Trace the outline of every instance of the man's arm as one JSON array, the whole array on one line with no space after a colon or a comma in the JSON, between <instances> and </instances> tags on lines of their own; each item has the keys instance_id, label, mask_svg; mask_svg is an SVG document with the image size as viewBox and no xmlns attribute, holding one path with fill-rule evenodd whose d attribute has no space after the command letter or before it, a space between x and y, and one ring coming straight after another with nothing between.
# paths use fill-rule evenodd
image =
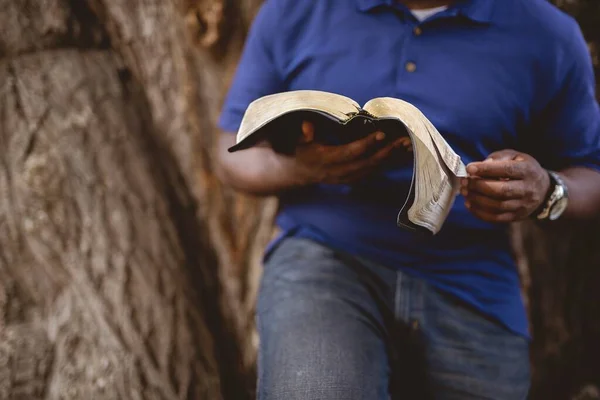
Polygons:
<instances>
[{"instance_id":1,"label":"man's arm","mask_svg":"<svg viewBox=\"0 0 600 400\"><path fill-rule=\"evenodd\" d=\"M572 220L584 220L600 214L600 111L595 95L595 78L588 47L578 26L573 21L573 36L568 40L562 42L562 48L553 52L544 71L543 87L548 89L546 98L540 90L540 100L532 106L531 130L523 133L536 153L530 155L511 150L504 150L491 154L486 161L469 164L467 170L472 177L464 181L463 191L467 196L467 205L474 214L487 221L496 222L507 222L525 218L536 211L547 195L550 182L549 176L542 166L558 171L567 186L569 197L568 208L559 219Z\"/></svg>"},{"instance_id":2,"label":"man's arm","mask_svg":"<svg viewBox=\"0 0 600 400\"><path fill-rule=\"evenodd\" d=\"M219 177L225 182L237 190L251 194L265 196L274 195L304 184L295 172L293 159L276 154L271 148L265 145L255 147L232 154L228 153L227 149L235 144L235 134L223 133L220 138L219 149Z\"/></svg>"},{"instance_id":3,"label":"man's arm","mask_svg":"<svg viewBox=\"0 0 600 400\"><path fill-rule=\"evenodd\" d=\"M512 150L504 150L493 154L485 161L468 164L467 169L470 177L462 181L462 193L466 198L466 205L477 217L489 222L510 222L525 219L538 209L545 199L550 187L550 180L547 172L532 156ZM568 207L560 219L580 220L589 219L600 214L600 172L584 167L570 167L559 172L569 190L569 200Z\"/></svg>"},{"instance_id":4,"label":"man's arm","mask_svg":"<svg viewBox=\"0 0 600 400\"><path fill-rule=\"evenodd\" d=\"M560 171L560 175L564 181L569 191L569 205L562 217L581 220L594 218L600 214L600 172L588 168L580 167L572 167Z\"/></svg>"},{"instance_id":5,"label":"man's arm","mask_svg":"<svg viewBox=\"0 0 600 400\"><path fill-rule=\"evenodd\" d=\"M296 149L294 156L287 156L276 153L266 144L233 153L226 151L235 143L235 135L226 132L221 135L218 152L219 158L219 174L222 180L234 188L247 193L262 196L276 195L291 189L318 183L341 184L351 183L369 174L398 147L404 147L404 137L383 147L381 143L386 136L381 132L376 132L364 138L343 146L326 146L314 142L314 126L305 121L302 126L302 138ZM374 154L370 150L380 147Z\"/></svg>"}]
</instances>

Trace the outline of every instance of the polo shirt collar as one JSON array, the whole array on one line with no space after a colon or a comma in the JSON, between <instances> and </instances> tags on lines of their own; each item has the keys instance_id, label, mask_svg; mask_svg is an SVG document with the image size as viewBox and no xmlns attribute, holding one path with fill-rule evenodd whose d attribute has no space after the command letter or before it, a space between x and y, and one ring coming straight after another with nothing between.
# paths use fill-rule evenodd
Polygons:
<instances>
[{"instance_id":1,"label":"polo shirt collar","mask_svg":"<svg viewBox=\"0 0 600 400\"><path fill-rule=\"evenodd\" d=\"M493 16L494 6L497 0L465 0L457 3L456 6L461 14L475 21L483 23L493 23Z\"/></svg>"},{"instance_id":2,"label":"polo shirt collar","mask_svg":"<svg viewBox=\"0 0 600 400\"><path fill-rule=\"evenodd\" d=\"M394 2L394 0L356 0L358 8L360 11L367 12L375 8L382 6L392 6Z\"/></svg>"},{"instance_id":3,"label":"polo shirt collar","mask_svg":"<svg viewBox=\"0 0 600 400\"><path fill-rule=\"evenodd\" d=\"M493 15L493 8L496 0L459 0L446 11L450 15L462 15L474 21L485 23L491 23ZM367 12L373 9L384 6L406 10L405 7L395 0L355 0L360 11Z\"/></svg>"}]
</instances>

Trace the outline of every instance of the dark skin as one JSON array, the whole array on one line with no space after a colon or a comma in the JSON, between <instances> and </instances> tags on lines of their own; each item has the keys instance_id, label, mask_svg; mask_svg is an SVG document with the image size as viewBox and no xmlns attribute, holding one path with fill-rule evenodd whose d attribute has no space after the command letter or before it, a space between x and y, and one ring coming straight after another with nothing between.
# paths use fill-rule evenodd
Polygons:
<instances>
[{"instance_id":1,"label":"dark skin","mask_svg":"<svg viewBox=\"0 0 600 400\"><path fill-rule=\"evenodd\" d=\"M410 143L405 137L382 148L373 155L365 158L365 154L377 146L386 136L381 132L376 132L366 138L347 145L333 147L320 145L314 141L314 128L309 122L304 122L302 127L303 135L294 157L285 156L275 153L265 142L260 146L232 154L226 150L235 143L235 135L226 133L221 136L219 147L220 163L219 173L223 180L236 189L252 194L262 196L276 195L291 189L317 183L351 184L373 172L397 149L410 149ZM453 1L443 0L401 0L406 6L417 9L435 7L449 4Z\"/></svg>"},{"instance_id":2,"label":"dark skin","mask_svg":"<svg viewBox=\"0 0 600 400\"><path fill-rule=\"evenodd\" d=\"M397 155L398 150L405 151L411 147L406 137L384 147L371 156L364 157L383 140L385 135L381 132L377 132L361 140L342 146L325 146L314 142L314 127L305 121L302 126L303 136L298 146L295 156L285 156L275 153L267 144L232 154L226 150L235 143L235 135L227 133L222 135L219 146L220 164L220 177L237 190L260 196L277 195L291 189L318 183L350 184L371 174L389 157ZM485 161L472 163L467 166L469 177L461 180L461 192L465 198L465 205L476 216L485 221L496 223L506 223L527 219L539 208L549 191L550 179L545 169L531 155L508 149L491 153ZM585 220L600 215L600 173L584 167L570 167L559 172L569 190L569 205L560 220ZM397 0L411 9L423 9L449 5L454 2L449 0Z\"/></svg>"},{"instance_id":3,"label":"dark skin","mask_svg":"<svg viewBox=\"0 0 600 400\"><path fill-rule=\"evenodd\" d=\"M433 8L445 6L449 5L454 2L450 0L396 0L400 3L411 9L415 10Z\"/></svg>"},{"instance_id":4,"label":"dark skin","mask_svg":"<svg viewBox=\"0 0 600 400\"><path fill-rule=\"evenodd\" d=\"M318 183L339 184L351 184L374 172L394 151L400 149L405 153L405 148L410 146L409 138L401 138L385 146L380 146L386 135L382 132L376 132L362 139L346 145L338 146L325 146L314 141L314 126L309 122L304 122L302 126L303 135L299 142L294 156L287 156L276 153L265 143L259 146L231 154L226 150L235 143L235 135L227 133L222 134L219 147L220 167L219 171L221 178L236 189L259 196L277 195L287 190ZM365 156L377 147L382 147L373 154Z\"/></svg>"},{"instance_id":5,"label":"dark skin","mask_svg":"<svg viewBox=\"0 0 600 400\"><path fill-rule=\"evenodd\" d=\"M472 163L468 167L469 178L462 180L462 193L465 197L465 204L472 213L481 219L490 222L512 222L525 219L538 209L548 193L550 182L548 174L532 156L512 150L502 150L489 155L485 162ZM590 169L581 167L572 167L559 172L569 190L569 205L561 219L584 220L600 214L600 173ZM450 5L454 1L444 0L396 0L412 9L422 9Z\"/></svg>"},{"instance_id":6,"label":"dark skin","mask_svg":"<svg viewBox=\"0 0 600 400\"><path fill-rule=\"evenodd\" d=\"M471 163L467 167L469 178L461 180L462 187L461 192L466 199L465 204L473 214L483 220L490 222L511 222L526 219L536 210L544 200L550 187L550 179L545 169L531 156L514 150L503 150L491 154L485 161ZM597 171L582 167L570 167L559 172L569 190L569 205L560 219L583 220L592 218L600 214L600 175Z\"/></svg>"},{"instance_id":7,"label":"dark skin","mask_svg":"<svg viewBox=\"0 0 600 400\"><path fill-rule=\"evenodd\" d=\"M286 156L275 153L267 144L232 154L226 150L235 143L235 135L228 133L222 134L219 149L221 178L237 190L260 196L278 195L287 190L318 183L350 184L371 174L388 158L394 154L395 150L405 151L410 143L405 137L382 148L373 155L365 158L366 154L381 142L386 136L380 131L360 140L343 146L326 146L314 142L314 127L306 121L303 125L304 135L299 144L295 156ZM549 189L550 181L546 171L532 156L513 150L503 150L491 154L485 161L472 163L467 166L469 177L461 180L463 194L467 208L476 216L485 221L496 223L506 223L527 219L543 202ZM571 167L559 172L569 190L569 205L561 220L587 220L600 214L600 173L584 167Z\"/></svg>"}]
</instances>

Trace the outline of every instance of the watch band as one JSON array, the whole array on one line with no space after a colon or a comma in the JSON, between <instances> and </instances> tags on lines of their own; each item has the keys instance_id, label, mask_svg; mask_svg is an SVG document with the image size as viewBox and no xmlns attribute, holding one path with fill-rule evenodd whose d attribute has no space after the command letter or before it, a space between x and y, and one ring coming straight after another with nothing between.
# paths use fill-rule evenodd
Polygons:
<instances>
[{"instance_id":1,"label":"watch band","mask_svg":"<svg viewBox=\"0 0 600 400\"><path fill-rule=\"evenodd\" d=\"M559 175L553 171L547 170L550 180L550 187L544 201L538 210L533 214L537 220L546 220L550 219L553 207L561 200L568 197L567 187Z\"/></svg>"}]
</instances>

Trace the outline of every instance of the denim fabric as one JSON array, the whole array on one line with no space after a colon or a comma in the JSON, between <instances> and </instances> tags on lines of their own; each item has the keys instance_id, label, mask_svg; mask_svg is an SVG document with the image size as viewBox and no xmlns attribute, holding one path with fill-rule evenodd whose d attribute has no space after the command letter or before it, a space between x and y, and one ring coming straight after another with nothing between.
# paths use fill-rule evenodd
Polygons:
<instances>
[{"instance_id":1,"label":"denim fabric","mask_svg":"<svg viewBox=\"0 0 600 400\"><path fill-rule=\"evenodd\" d=\"M419 280L409 276L395 268L390 268L344 254L307 239L290 238L281 242L266 260L257 306L257 321L260 338L258 369L258 400L286 399L320 400L339 399L373 400L384 399L420 400L433 399L473 399L518 400L526 398L529 386L528 341Z\"/></svg>"}]
</instances>

